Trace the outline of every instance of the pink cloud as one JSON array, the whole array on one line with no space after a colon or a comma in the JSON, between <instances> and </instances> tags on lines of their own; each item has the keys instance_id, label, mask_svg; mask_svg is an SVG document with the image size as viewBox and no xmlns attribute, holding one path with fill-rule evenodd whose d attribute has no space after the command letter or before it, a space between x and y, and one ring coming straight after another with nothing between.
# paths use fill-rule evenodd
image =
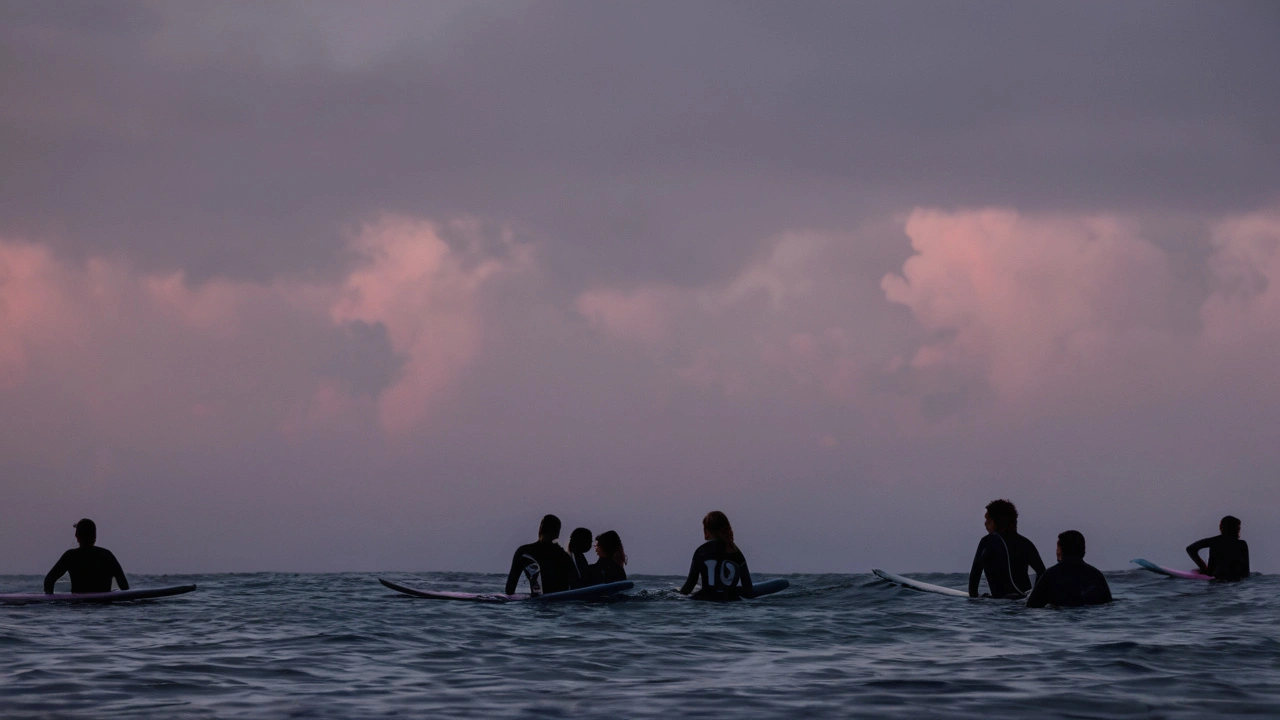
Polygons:
<instances>
[{"instance_id":1,"label":"pink cloud","mask_svg":"<svg viewBox=\"0 0 1280 720\"><path fill-rule=\"evenodd\" d=\"M982 380L1005 401L1031 400L1059 394L1122 365L1128 367L1148 361L1154 353L1166 349L1173 278L1163 251L1138 236L1135 226L1114 218L1026 217L1011 211L985 210L950 213L921 209L911 213L905 228L916 254L906 261L900 274L885 275L881 285L888 300L907 306L921 327L933 336L916 351L909 364L919 370L941 370Z\"/></svg>"},{"instance_id":2,"label":"pink cloud","mask_svg":"<svg viewBox=\"0 0 1280 720\"><path fill-rule=\"evenodd\" d=\"M485 328L477 302L482 288L497 277L529 268L531 257L519 247L509 258L468 260L468 247L457 253L442 238L437 224L413 218L390 216L366 226L352 245L362 258L360 266L343 280L340 297L330 310L335 322L361 321L386 326L393 348L408 359L399 380L379 397L379 411L382 425L391 432L404 433L426 419L431 403L448 390L452 381L479 353ZM465 237L472 228L464 224L454 227Z\"/></svg>"}]
</instances>

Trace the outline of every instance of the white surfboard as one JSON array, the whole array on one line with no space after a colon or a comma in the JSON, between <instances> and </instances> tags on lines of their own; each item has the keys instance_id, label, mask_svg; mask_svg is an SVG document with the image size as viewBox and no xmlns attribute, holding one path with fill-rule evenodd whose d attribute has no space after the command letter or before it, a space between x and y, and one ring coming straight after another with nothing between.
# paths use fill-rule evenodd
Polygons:
<instances>
[{"instance_id":1,"label":"white surfboard","mask_svg":"<svg viewBox=\"0 0 1280 720\"><path fill-rule=\"evenodd\" d=\"M158 598L187 593L196 590L196 584L158 588L138 589L97 593L89 593L73 594L69 593L51 594L0 594L0 604L19 605L42 603L105 603Z\"/></svg>"},{"instance_id":2,"label":"white surfboard","mask_svg":"<svg viewBox=\"0 0 1280 720\"><path fill-rule=\"evenodd\" d=\"M619 593L633 588L635 584L631 580L597 585L554 593L548 593L536 596L524 594L482 593L471 593L417 589L379 578L379 582L386 587L409 596L427 599L465 601L495 604L522 601L554 602L558 601L595 599Z\"/></svg>"},{"instance_id":3,"label":"white surfboard","mask_svg":"<svg viewBox=\"0 0 1280 720\"><path fill-rule=\"evenodd\" d=\"M967 592L916 580L877 569L872 569L873 573L880 578L902 586L921 591L956 597L970 598Z\"/></svg>"}]
</instances>

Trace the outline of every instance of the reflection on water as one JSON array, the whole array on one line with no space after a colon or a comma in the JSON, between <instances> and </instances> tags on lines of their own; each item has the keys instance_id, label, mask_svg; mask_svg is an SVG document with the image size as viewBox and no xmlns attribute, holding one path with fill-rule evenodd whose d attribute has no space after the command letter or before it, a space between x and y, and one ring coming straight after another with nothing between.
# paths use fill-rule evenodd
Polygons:
<instances>
[{"instance_id":1,"label":"reflection on water","mask_svg":"<svg viewBox=\"0 0 1280 720\"><path fill-rule=\"evenodd\" d=\"M1260 576L1234 586L1180 581L1134 571L1107 575L1118 602L1101 608L1032 611L1010 602L969 600L917 593L862 575L791 575L792 589L763 600L721 605L691 602L670 591L679 578L635 577L637 587L626 602L550 605L517 603L500 606L412 599L386 590L369 574L296 575L274 574L137 577L137 588L196 582L200 591L175 598L117 605L0 607L0 717L363 717L480 716L664 717L674 715L864 717L1135 717L1191 718L1239 714L1280 715L1280 632L1276 626L1280 578ZM462 591L490 591L503 581L497 574L386 574L404 584ZM0 576L0 592L32 591L39 577ZM920 576L930 582L962 587L965 575Z\"/></svg>"}]
</instances>

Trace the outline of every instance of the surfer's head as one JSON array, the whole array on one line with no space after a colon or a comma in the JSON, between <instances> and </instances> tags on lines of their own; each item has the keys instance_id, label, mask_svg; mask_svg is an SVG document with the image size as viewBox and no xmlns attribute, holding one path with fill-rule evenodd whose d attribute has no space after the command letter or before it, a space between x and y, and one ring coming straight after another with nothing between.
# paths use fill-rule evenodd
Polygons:
<instances>
[{"instance_id":1,"label":"surfer's head","mask_svg":"<svg viewBox=\"0 0 1280 720\"><path fill-rule=\"evenodd\" d=\"M1241 527L1241 521L1236 517L1228 515L1222 518L1220 525L1220 532L1225 535L1239 538Z\"/></svg>"},{"instance_id":2,"label":"surfer's head","mask_svg":"<svg viewBox=\"0 0 1280 720\"><path fill-rule=\"evenodd\" d=\"M561 520L556 516L548 513L542 520L539 527L538 535L540 541L549 541L556 540L559 536L561 528Z\"/></svg>"},{"instance_id":3,"label":"surfer's head","mask_svg":"<svg viewBox=\"0 0 1280 720\"><path fill-rule=\"evenodd\" d=\"M579 527L572 532L569 539L568 550L575 553L585 553L592 548L592 535L590 529Z\"/></svg>"},{"instance_id":4,"label":"surfer's head","mask_svg":"<svg viewBox=\"0 0 1280 720\"><path fill-rule=\"evenodd\" d=\"M1068 559L1082 559L1085 555L1085 538L1079 531L1069 530L1059 534L1057 547L1059 560Z\"/></svg>"},{"instance_id":5,"label":"surfer's head","mask_svg":"<svg viewBox=\"0 0 1280 720\"><path fill-rule=\"evenodd\" d=\"M1004 533L1017 531L1018 513L1013 503L1006 499L998 499L986 504L986 518L988 525L988 531Z\"/></svg>"},{"instance_id":6,"label":"surfer's head","mask_svg":"<svg viewBox=\"0 0 1280 720\"><path fill-rule=\"evenodd\" d=\"M736 552L737 548L734 542L734 535L732 527L725 513L718 511L711 511L703 518L704 536L707 540L716 539L723 541L729 552Z\"/></svg>"},{"instance_id":7,"label":"surfer's head","mask_svg":"<svg viewBox=\"0 0 1280 720\"><path fill-rule=\"evenodd\" d=\"M619 565L626 566L627 558L619 534L615 531L610 530L596 536L597 552L600 557L607 557L611 559Z\"/></svg>"},{"instance_id":8,"label":"surfer's head","mask_svg":"<svg viewBox=\"0 0 1280 720\"><path fill-rule=\"evenodd\" d=\"M95 544L96 540L96 524L90 519L85 518L80 520L72 526L76 529L75 536L78 542L83 546L91 546Z\"/></svg>"}]
</instances>

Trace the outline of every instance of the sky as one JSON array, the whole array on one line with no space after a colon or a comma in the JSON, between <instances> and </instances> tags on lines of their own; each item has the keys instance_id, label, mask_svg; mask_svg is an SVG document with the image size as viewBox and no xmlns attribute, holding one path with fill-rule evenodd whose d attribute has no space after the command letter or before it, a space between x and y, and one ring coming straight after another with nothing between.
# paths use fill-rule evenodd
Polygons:
<instances>
[{"instance_id":1,"label":"sky","mask_svg":"<svg viewBox=\"0 0 1280 720\"><path fill-rule=\"evenodd\" d=\"M1223 514L1240 516L1257 571L1280 570L1280 7L1272 2L659 2L61 2L4 0L0 19L0 573L43 573L73 541L72 522L89 516L129 573L506 570L515 545L533 540L542 514L557 513L567 526L619 531L636 573L683 574L710 509L726 511L755 573L967 571L990 499L1010 497L1021 511L1020 529L1051 559L1057 532L1082 530L1094 565L1120 570L1136 557L1185 568L1184 545L1215 533Z\"/></svg>"}]
</instances>

